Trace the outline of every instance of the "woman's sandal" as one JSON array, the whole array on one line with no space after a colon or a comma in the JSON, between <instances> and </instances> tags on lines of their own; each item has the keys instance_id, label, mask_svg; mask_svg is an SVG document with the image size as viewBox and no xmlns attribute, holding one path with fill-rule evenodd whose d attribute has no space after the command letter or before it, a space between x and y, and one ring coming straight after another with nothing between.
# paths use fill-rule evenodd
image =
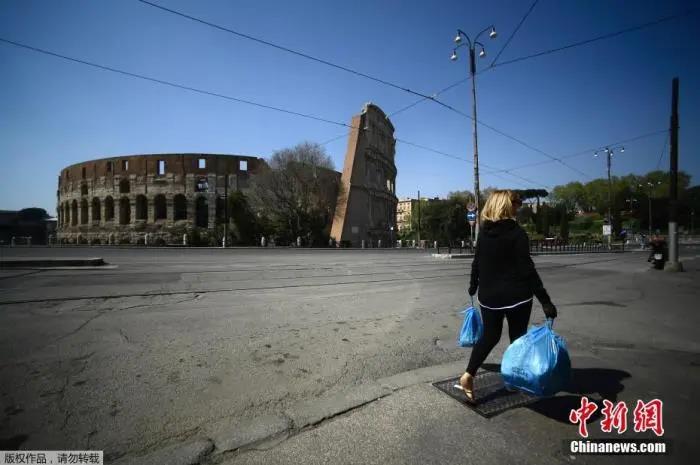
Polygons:
<instances>
[{"instance_id":1,"label":"woman's sandal","mask_svg":"<svg viewBox=\"0 0 700 465\"><path fill-rule=\"evenodd\" d=\"M454 387L459 389L463 391L467 400L471 404L476 404L473 392L473 376L471 376L467 372L460 377L459 384L454 384ZM469 385L469 389L464 385ZM466 381L469 380L469 382Z\"/></svg>"}]
</instances>

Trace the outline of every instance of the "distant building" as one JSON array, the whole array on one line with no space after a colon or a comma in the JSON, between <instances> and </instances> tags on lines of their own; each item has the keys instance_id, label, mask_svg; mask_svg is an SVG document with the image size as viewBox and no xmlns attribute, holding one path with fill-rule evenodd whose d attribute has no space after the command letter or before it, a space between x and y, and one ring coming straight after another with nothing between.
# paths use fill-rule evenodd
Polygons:
<instances>
[{"instance_id":1,"label":"distant building","mask_svg":"<svg viewBox=\"0 0 700 465\"><path fill-rule=\"evenodd\" d=\"M394 160L395 148L394 127L383 111L376 105L369 103L364 106L361 114L354 116L351 123L352 128L349 139L331 233L331 237L340 242L356 247L364 240L368 244L378 244L378 240L383 240L386 246L393 235L395 228L397 201L395 190L397 171Z\"/></svg>"},{"instance_id":2,"label":"distant building","mask_svg":"<svg viewBox=\"0 0 700 465\"><path fill-rule=\"evenodd\" d=\"M411 229L411 217L413 213L413 208L417 201L416 199L407 198L398 201L397 205L397 209L396 222L398 231L405 231Z\"/></svg>"},{"instance_id":3,"label":"distant building","mask_svg":"<svg viewBox=\"0 0 700 465\"><path fill-rule=\"evenodd\" d=\"M214 227L223 220L224 200L228 192L248 190L250 177L268 164L261 158L238 155L189 154L131 155L107 158L74 164L62 170L58 179L57 204L59 241L67 243L136 243L148 232L152 243L182 242L182 235L197 230L203 235L213 234Z\"/></svg>"},{"instance_id":4,"label":"distant building","mask_svg":"<svg viewBox=\"0 0 700 465\"><path fill-rule=\"evenodd\" d=\"M250 156L187 153L181 154L128 155L86 161L66 167L59 173L57 196L58 227L57 238L59 243L80 244L123 244L148 242L153 245L181 243L185 234L189 237L196 234L202 243L219 244L218 225L224 224L226 197L234 191L249 192L252 178L269 168L264 159ZM396 230L396 204L395 187L397 171L394 161L395 151L394 126L377 105L367 103L359 115L353 116L343 173L316 167L313 176L321 179L321 196L332 200L324 218L331 236L339 243L359 247L362 241L376 246L381 239L386 247ZM0 222L9 222L0 214Z\"/></svg>"},{"instance_id":5,"label":"distant building","mask_svg":"<svg viewBox=\"0 0 700 465\"><path fill-rule=\"evenodd\" d=\"M11 244L14 237L16 244L45 244L55 237L55 233L57 220L49 216L45 210L40 208L28 208L17 211L0 210L0 242L5 245Z\"/></svg>"},{"instance_id":6,"label":"distant building","mask_svg":"<svg viewBox=\"0 0 700 465\"><path fill-rule=\"evenodd\" d=\"M398 231L406 231L411 230L412 216L418 216L418 207L417 209L418 199L406 198L398 201L397 206L396 222ZM440 201L439 197L431 198L422 197L421 200L425 203L431 203Z\"/></svg>"}]
</instances>

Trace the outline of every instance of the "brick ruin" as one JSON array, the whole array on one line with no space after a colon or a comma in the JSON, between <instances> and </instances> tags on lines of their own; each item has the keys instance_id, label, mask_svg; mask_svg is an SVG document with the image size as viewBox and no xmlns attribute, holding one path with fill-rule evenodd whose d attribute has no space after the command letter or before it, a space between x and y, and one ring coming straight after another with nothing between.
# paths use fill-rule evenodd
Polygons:
<instances>
[{"instance_id":1,"label":"brick ruin","mask_svg":"<svg viewBox=\"0 0 700 465\"><path fill-rule=\"evenodd\" d=\"M216 225L222 221L225 197L236 190L245 193L249 187L250 177L267 165L263 159L249 156L204 154L157 154L153 155L133 155L100 159L72 165L62 170L58 179L57 203L58 221L57 239L60 243L107 244L142 243L146 240L152 244L182 243L184 234L192 235L195 230L205 242L215 243Z\"/></svg>"},{"instance_id":2,"label":"brick ruin","mask_svg":"<svg viewBox=\"0 0 700 465\"><path fill-rule=\"evenodd\" d=\"M396 212L398 199L395 194L397 171L394 160L395 156L395 147L394 128L390 120L378 106L368 102L364 107L361 113L353 117L341 181L341 186L336 205L336 214L332 225L331 236L340 243L359 248L364 240L367 247L378 246L380 239L383 246L388 246L396 236Z\"/></svg>"}]
</instances>

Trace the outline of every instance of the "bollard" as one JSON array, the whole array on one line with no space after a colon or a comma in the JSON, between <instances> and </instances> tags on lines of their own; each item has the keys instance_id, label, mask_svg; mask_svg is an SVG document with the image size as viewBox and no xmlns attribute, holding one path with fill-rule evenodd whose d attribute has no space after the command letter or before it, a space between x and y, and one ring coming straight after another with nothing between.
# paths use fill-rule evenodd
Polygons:
<instances>
[{"instance_id":1,"label":"bollard","mask_svg":"<svg viewBox=\"0 0 700 465\"><path fill-rule=\"evenodd\" d=\"M265 236L263 236L261 237L261 241L260 243L261 247L266 247L266 240Z\"/></svg>"},{"instance_id":2,"label":"bollard","mask_svg":"<svg viewBox=\"0 0 700 465\"><path fill-rule=\"evenodd\" d=\"M30 237L27 237L27 245L30 246L31 246L32 238L32 236L28 236Z\"/></svg>"},{"instance_id":3,"label":"bollard","mask_svg":"<svg viewBox=\"0 0 700 465\"><path fill-rule=\"evenodd\" d=\"M302 240L300 236L298 236L296 241L297 247L301 247L302 243Z\"/></svg>"},{"instance_id":4,"label":"bollard","mask_svg":"<svg viewBox=\"0 0 700 465\"><path fill-rule=\"evenodd\" d=\"M465 241L461 241L461 248L464 248L465 246Z\"/></svg>"},{"instance_id":5,"label":"bollard","mask_svg":"<svg viewBox=\"0 0 700 465\"><path fill-rule=\"evenodd\" d=\"M333 247L333 239L331 238L329 238L328 247L331 248Z\"/></svg>"},{"instance_id":6,"label":"bollard","mask_svg":"<svg viewBox=\"0 0 700 465\"><path fill-rule=\"evenodd\" d=\"M185 234L187 233L183 234L183 246L187 246L187 234Z\"/></svg>"},{"instance_id":7,"label":"bollard","mask_svg":"<svg viewBox=\"0 0 700 465\"><path fill-rule=\"evenodd\" d=\"M16 245L16 240L14 236L12 236L11 239L11 247L15 247Z\"/></svg>"},{"instance_id":8,"label":"bollard","mask_svg":"<svg viewBox=\"0 0 700 465\"><path fill-rule=\"evenodd\" d=\"M361 248L364 249L365 247L365 240L362 240L361 243Z\"/></svg>"},{"instance_id":9,"label":"bollard","mask_svg":"<svg viewBox=\"0 0 700 465\"><path fill-rule=\"evenodd\" d=\"M144 245L147 246L148 246L148 243L149 235L147 232L144 236Z\"/></svg>"},{"instance_id":10,"label":"bollard","mask_svg":"<svg viewBox=\"0 0 700 465\"><path fill-rule=\"evenodd\" d=\"M399 240L397 242L397 248L401 248L402 246L402 242L403 241Z\"/></svg>"},{"instance_id":11,"label":"bollard","mask_svg":"<svg viewBox=\"0 0 700 465\"><path fill-rule=\"evenodd\" d=\"M412 248L415 248L416 246L416 240L412 240Z\"/></svg>"},{"instance_id":12,"label":"bollard","mask_svg":"<svg viewBox=\"0 0 700 465\"><path fill-rule=\"evenodd\" d=\"M381 248L382 246L382 241L380 238L378 241L378 246L376 247Z\"/></svg>"},{"instance_id":13,"label":"bollard","mask_svg":"<svg viewBox=\"0 0 700 465\"><path fill-rule=\"evenodd\" d=\"M437 249L438 247L438 242L436 241L434 241L434 248Z\"/></svg>"},{"instance_id":14,"label":"bollard","mask_svg":"<svg viewBox=\"0 0 700 465\"><path fill-rule=\"evenodd\" d=\"M111 232L108 236L108 245L112 245L114 242L114 234L112 233Z\"/></svg>"}]
</instances>

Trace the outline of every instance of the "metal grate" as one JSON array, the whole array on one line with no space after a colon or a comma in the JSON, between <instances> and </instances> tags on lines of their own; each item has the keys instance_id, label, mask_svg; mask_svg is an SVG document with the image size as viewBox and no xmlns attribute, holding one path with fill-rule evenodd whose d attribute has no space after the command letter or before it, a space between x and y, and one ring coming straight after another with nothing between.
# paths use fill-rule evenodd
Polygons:
<instances>
[{"instance_id":1,"label":"metal grate","mask_svg":"<svg viewBox=\"0 0 700 465\"><path fill-rule=\"evenodd\" d=\"M459 377L451 378L433 383L433 386L486 418L490 418L509 409L527 405L540 399L528 393L519 391L511 392L505 389L500 372L482 371L475 376L474 383L474 393L476 405L469 403L463 391L453 386L459 384Z\"/></svg>"}]
</instances>

